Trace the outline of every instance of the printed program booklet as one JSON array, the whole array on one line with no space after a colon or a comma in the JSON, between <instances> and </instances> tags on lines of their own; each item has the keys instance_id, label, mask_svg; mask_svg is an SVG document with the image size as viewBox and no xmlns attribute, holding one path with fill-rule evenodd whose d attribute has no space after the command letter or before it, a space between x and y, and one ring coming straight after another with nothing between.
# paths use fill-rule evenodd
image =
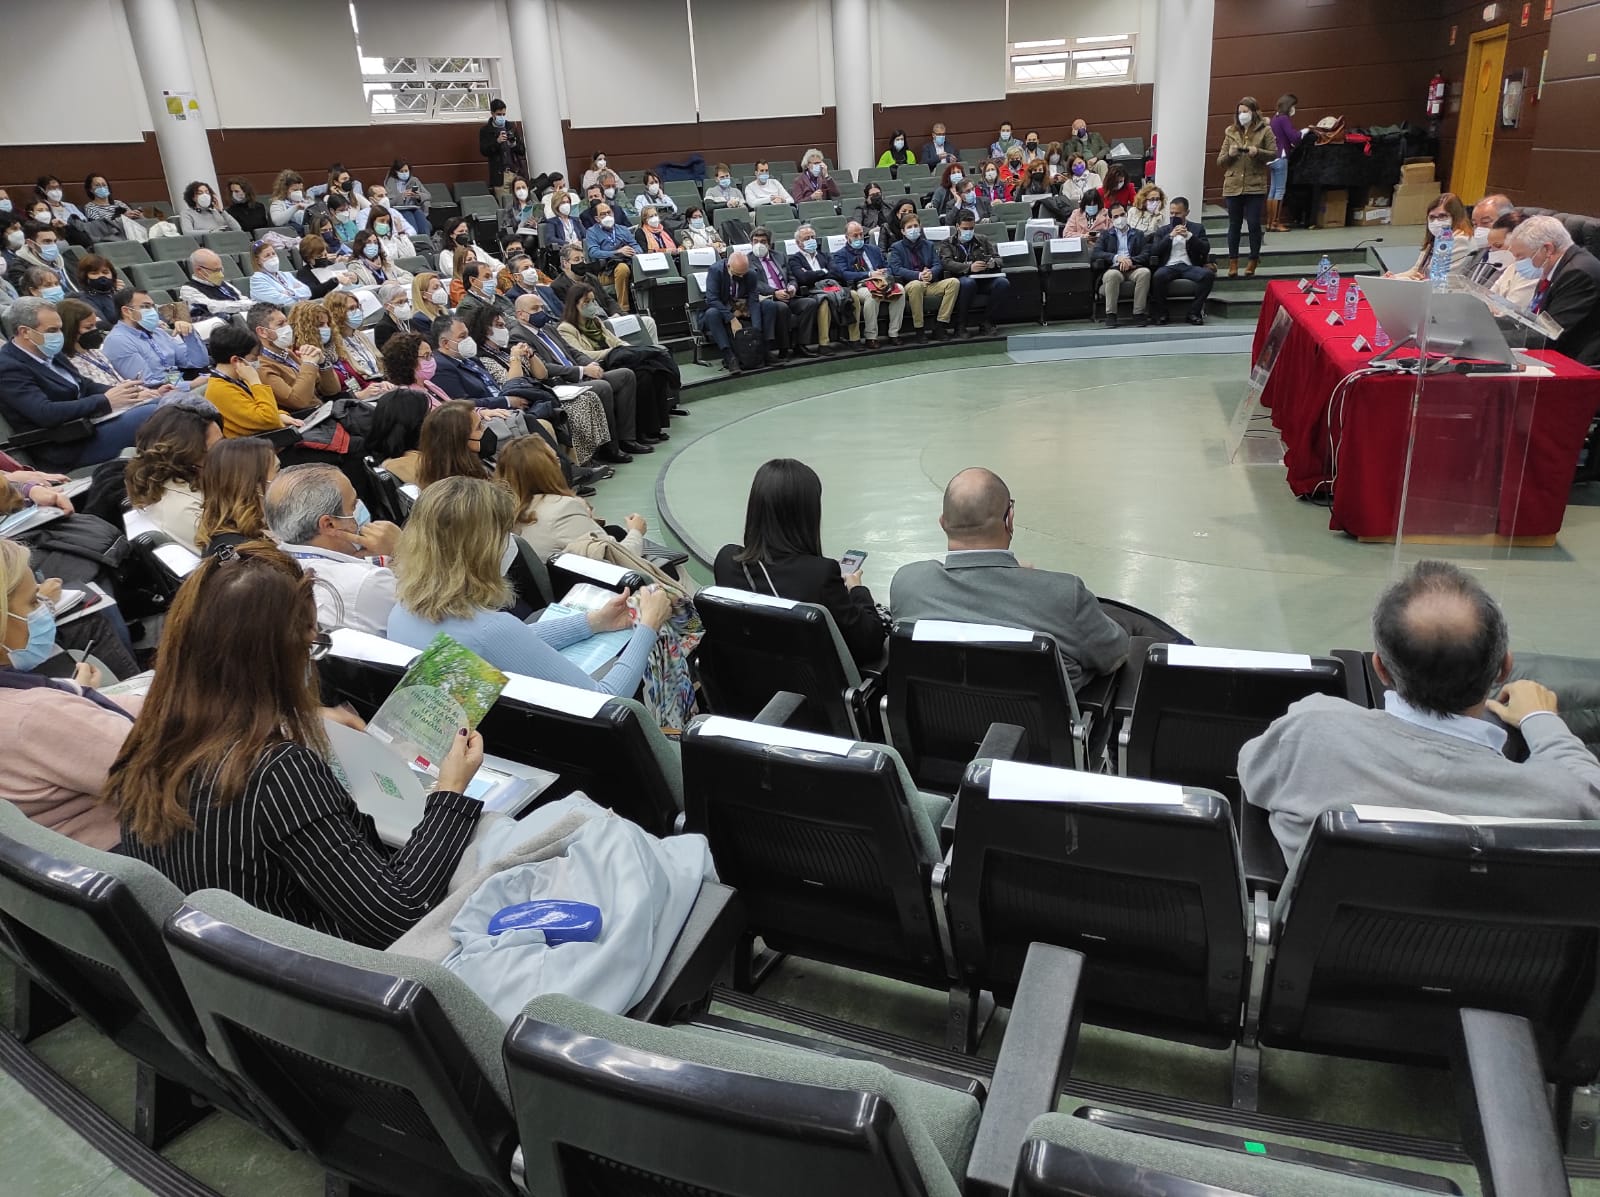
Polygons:
<instances>
[{"instance_id":1,"label":"printed program booklet","mask_svg":"<svg viewBox=\"0 0 1600 1197\"><path fill-rule=\"evenodd\" d=\"M448 754L454 737L463 725L474 730L505 688L508 676L445 634L440 634L411 664L392 693L367 724L371 736L390 746L399 757L436 779L440 763Z\"/></svg>"}]
</instances>

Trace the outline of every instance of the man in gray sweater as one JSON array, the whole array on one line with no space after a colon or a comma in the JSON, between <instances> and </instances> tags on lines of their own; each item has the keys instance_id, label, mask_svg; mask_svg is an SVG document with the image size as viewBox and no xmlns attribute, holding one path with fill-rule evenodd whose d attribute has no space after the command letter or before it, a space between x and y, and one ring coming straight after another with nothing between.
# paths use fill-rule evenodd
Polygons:
<instances>
[{"instance_id":1,"label":"man in gray sweater","mask_svg":"<svg viewBox=\"0 0 1600 1197\"><path fill-rule=\"evenodd\" d=\"M1316 819L1326 808L1362 804L1422 809L1460 816L1499 816L1584 820L1600 819L1600 763L1557 715L1556 694L1532 679L1507 682L1513 666L1504 614L1482 586L1456 566L1423 560L1384 593L1373 614L1374 668L1387 688L1382 709L1366 710L1340 698L1317 695L1300 700L1239 753L1239 778L1248 801L1269 811L1272 829L1291 865ZM1484 717L1486 712L1521 730L1530 754L1518 764L1503 756L1507 731Z\"/></svg>"}]
</instances>

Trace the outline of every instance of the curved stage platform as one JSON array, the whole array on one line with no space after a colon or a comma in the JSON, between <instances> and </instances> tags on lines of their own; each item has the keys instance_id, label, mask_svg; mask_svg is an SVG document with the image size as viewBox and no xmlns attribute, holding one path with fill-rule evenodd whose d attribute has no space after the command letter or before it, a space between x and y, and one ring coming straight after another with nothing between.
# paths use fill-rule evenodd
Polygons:
<instances>
[{"instance_id":1,"label":"curved stage platform","mask_svg":"<svg viewBox=\"0 0 1600 1197\"><path fill-rule=\"evenodd\" d=\"M938 520L941 492L949 476L969 465L986 465L1007 480L1016 501L1016 551L1025 562L1079 573L1095 591L1155 611L1198 640L1244 647L1315 652L1368 644L1372 601L1395 569L1421 556L1445 556L1484 570L1485 581L1507 606L1517 649L1592 654L1591 612L1600 570L1600 509L1573 505L1556 549L1499 552L1364 545L1328 530L1328 511L1290 496L1281 466L1228 463L1228 421L1241 394L1248 361L1240 352L1180 352L1157 356L1072 356L1069 360L1037 361L1038 353L993 351L929 360L898 353L884 362L739 380L692 404L693 418L674 425L673 454L658 473L655 500L669 528L702 564L741 534L748 483L760 463L774 456L798 456L816 468L824 482L825 551L867 550L866 582L884 603L897 566L944 551ZM597 502L611 510L605 486Z\"/></svg>"}]
</instances>

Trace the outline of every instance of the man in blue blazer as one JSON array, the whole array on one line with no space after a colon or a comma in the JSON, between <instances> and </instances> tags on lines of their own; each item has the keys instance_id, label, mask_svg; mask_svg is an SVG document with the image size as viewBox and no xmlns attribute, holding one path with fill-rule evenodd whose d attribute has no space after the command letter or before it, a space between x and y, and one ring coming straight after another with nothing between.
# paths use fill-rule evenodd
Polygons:
<instances>
[{"instance_id":1,"label":"man in blue blazer","mask_svg":"<svg viewBox=\"0 0 1600 1197\"><path fill-rule=\"evenodd\" d=\"M154 401L140 405L141 383L129 379L110 387L82 378L63 353L62 319L54 306L39 298L23 297L10 306L7 316L14 337L0 348L0 411L16 435L57 428L85 418L99 420L88 435L33 445L26 450L36 464L49 470L66 471L107 461L133 445L138 429L158 409Z\"/></svg>"},{"instance_id":2,"label":"man in blue blazer","mask_svg":"<svg viewBox=\"0 0 1600 1197\"><path fill-rule=\"evenodd\" d=\"M833 271L860 299L861 325L867 349L877 349L881 345L877 337L880 298L873 294L873 288L893 285L888 264L881 250L865 238L864 230L860 223L852 220L846 225L846 244L832 254L831 261ZM890 339L897 338L907 304L904 288L900 286L899 293L889 298L890 312Z\"/></svg>"},{"instance_id":3,"label":"man in blue blazer","mask_svg":"<svg viewBox=\"0 0 1600 1197\"><path fill-rule=\"evenodd\" d=\"M469 399L478 408L527 407L527 399L514 396L509 402L494 379L476 359L477 346L467 332L467 327L460 315L445 313L435 319L429 334L435 365L434 383L453 399Z\"/></svg>"},{"instance_id":4,"label":"man in blue blazer","mask_svg":"<svg viewBox=\"0 0 1600 1197\"><path fill-rule=\"evenodd\" d=\"M777 316L775 301L761 297L748 257L744 252L735 252L726 259L715 262L708 271L704 291L705 308L701 316L701 327L721 351L724 369L736 375L742 371L734 351L731 325L737 303L744 302L749 325L761 334L766 348L766 360L772 364L780 358L770 342Z\"/></svg>"},{"instance_id":5,"label":"man in blue blazer","mask_svg":"<svg viewBox=\"0 0 1600 1197\"><path fill-rule=\"evenodd\" d=\"M952 334L953 317L961 291L961 279L945 276L943 263L937 247L924 236L919 216L908 212L902 220L902 237L889 250L890 277L904 285L918 339L925 339L925 301L931 297L940 300L935 335L940 339L948 339ZM890 340L896 340L899 321L891 314Z\"/></svg>"},{"instance_id":6,"label":"man in blue blazer","mask_svg":"<svg viewBox=\"0 0 1600 1197\"><path fill-rule=\"evenodd\" d=\"M1115 328L1118 322L1117 309L1121 286L1125 282L1131 282L1134 289L1134 322L1140 325L1148 325L1148 300L1151 281L1146 242L1143 234L1129 225L1125 205L1114 202L1108 211L1113 227L1101 233L1091 256L1091 269L1103 272L1100 284L1105 304L1105 328Z\"/></svg>"},{"instance_id":7,"label":"man in blue blazer","mask_svg":"<svg viewBox=\"0 0 1600 1197\"><path fill-rule=\"evenodd\" d=\"M1148 253L1148 265L1153 269L1151 307L1154 322L1160 326L1168 323L1167 290L1173 279L1185 279L1195 284L1197 289L1187 316L1187 322L1202 326L1206 299L1215 283L1215 270L1206 268L1210 253L1209 241L1202 225L1189 220L1189 203L1185 197L1174 197L1169 204L1170 223L1157 231Z\"/></svg>"}]
</instances>

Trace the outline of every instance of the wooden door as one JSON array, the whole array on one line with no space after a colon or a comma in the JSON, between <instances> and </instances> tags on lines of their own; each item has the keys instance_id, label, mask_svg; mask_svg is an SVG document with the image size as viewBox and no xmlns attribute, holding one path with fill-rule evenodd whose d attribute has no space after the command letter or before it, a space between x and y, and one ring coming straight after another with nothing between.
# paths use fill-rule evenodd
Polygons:
<instances>
[{"instance_id":1,"label":"wooden door","mask_svg":"<svg viewBox=\"0 0 1600 1197\"><path fill-rule=\"evenodd\" d=\"M1487 181L1495 129L1498 125L1501 87L1510 26L1500 26L1472 35L1463 89L1450 187L1469 207L1483 195Z\"/></svg>"}]
</instances>

